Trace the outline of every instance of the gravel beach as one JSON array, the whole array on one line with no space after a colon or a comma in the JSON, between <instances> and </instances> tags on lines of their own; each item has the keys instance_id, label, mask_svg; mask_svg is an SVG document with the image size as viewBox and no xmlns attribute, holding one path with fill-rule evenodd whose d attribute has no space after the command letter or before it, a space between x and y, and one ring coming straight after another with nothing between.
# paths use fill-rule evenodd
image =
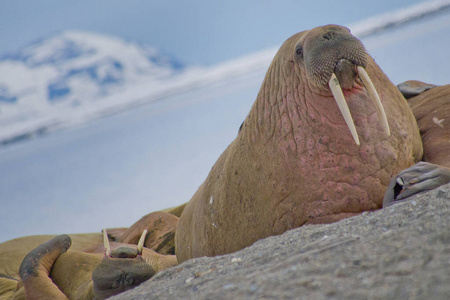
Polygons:
<instances>
[{"instance_id":1,"label":"gravel beach","mask_svg":"<svg viewBox=\"0 0 450 300\"><path fill-rule=\"evenodd\" d=\"M369 212L331 224L306 226L286 232L282 235L266 238L242 250L228 255L193 259L159 273L155 277L132 290L111 299L450 299L450 183L435 190L415 196L413 200L373 212Z\"/></svg>"}]
</instances>

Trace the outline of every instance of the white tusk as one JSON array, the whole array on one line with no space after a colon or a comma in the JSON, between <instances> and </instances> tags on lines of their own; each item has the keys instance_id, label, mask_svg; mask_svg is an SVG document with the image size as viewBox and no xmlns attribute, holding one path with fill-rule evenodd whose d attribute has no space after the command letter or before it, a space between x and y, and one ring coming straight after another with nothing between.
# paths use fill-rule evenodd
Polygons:
<instances>
[{"instance_id":1,"label":"white tusk","mask_svg":"<svg viewBox=\"0 0 450 300\"><path fill-rule=\"evenodd\" d=\"M138 255L141 255L143 251L143 247L145 240L147 232L147 230L144 230L141 236L137 246Z\"/></svg>"},{"instance_id":2,"label":"white tusk","mask_svg":"<svg viewBox=\"0 0 450 300\"><path fill-rule=\"evenodd\" d=\"M105 251L105 255L109 257L111 252L108 236L105 228L103 231L103 239Z\"/></svg>"},{"instance_id":3,"label":"white tusk","mask_svg":"<svg viewBox=\"0 0 450 300\"><path fill-rule=\"evenodd\" d=\"M357 145L360 145L360 143L358 135L351 115L340 85L339 81L334 73L333 73L330 80L329 81L329 85L332 93L338 106L351 133Z\"/></svg>"},{"instance_id":4,"label":"white tusk","mask_svg":"<svg viewBox=\"0 0 450 300\"><path fill-rule=\"evenodd\" d=\"M382 122L386 132L387 136L390 136L390 130L385 111L383 107L379 96L370 78L365 70L362 66L358 66L357 68L360 76L368 92L370 97L371 97L374 102L378 115Z\"/></svg>"}]
</instances>

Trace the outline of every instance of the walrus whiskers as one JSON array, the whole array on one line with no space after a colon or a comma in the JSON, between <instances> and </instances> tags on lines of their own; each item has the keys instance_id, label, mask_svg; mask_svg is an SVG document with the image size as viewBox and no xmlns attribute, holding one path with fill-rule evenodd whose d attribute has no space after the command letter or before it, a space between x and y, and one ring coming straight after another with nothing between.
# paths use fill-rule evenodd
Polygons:
<instances>
[{"instance_id":1,"label":"walrus whiskers","mask_svg":"<svg viewBox=\"0 0 450 300\"><path fill-rule=\"evenodd\" d=\"M390 136L390 130L386 115L380 99L378 94L370 78L365 70L362 66L358 66L357 69L364 85L370 96L374 102L378 115L380 118L382 122L386 132L387 136Z\"/></svg>"},{"instance_id":2,"label":"walrus whiskers","mask_svg":"<svg viewBox=\"0 0 450 300\"><path fill-rule=\"evenodd\" d=\"M354 122L343 94L339 81L334 73L333 73L329 82L329 86L337 104L352 135L357 145L361 145L360 144L359 138L355 127Z\"/></svg>"},{"instance_id":3,"label":"walrus whiskers","mask_svg":"<svg viewBox=\"0 0 450 300\"><path fill-rule=\"evenodd\" d=\"M138 255L142 255L144 242L145 242L146 234L147 234L147 230L144 230L142 234L138 243L137 248Z\"/></svg>"},{"instance_id":4,"label":"walrus whiskers","mask_svg":"<svg viewBox=\"0 0 450 300\"><path fill-rule=\"evenodd\" d=\"M109 257L111 252L108 236L105 228L103 231L103 239L105 251L105 255Z\"/></svg>"}]
</instances>

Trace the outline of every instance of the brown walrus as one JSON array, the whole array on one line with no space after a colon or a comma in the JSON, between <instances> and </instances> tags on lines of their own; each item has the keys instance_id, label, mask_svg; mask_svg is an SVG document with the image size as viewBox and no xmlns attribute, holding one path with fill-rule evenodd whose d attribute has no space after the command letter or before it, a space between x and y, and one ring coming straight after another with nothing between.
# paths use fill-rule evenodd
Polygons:
<instances>
[{"instance_id":1,"label":"brown walrus","mask_svg":"<svg viewBox=\"0 0 450 300\"><path fill-rule=\"evenodd\" d=\"M382 208L383 196L393 176L420 161L423 153L422 143L415 118L404 97L367 53L359 40L353 36L347 28L335 25L328 25L299 33L289 38L281 47L272 61L256 100L236 138L219 158L207 178L187 205L179 221L176 233L176 254L179 262L195 257L225 254L241 249L264 237L281 234L287 230L306 224L333 222L362 212Z\"/></svg>"},{"instance_id":2,"label":"brown walrus","mask_svg":"<svg viewBox=\"0 0 450 300\"><path fill-rule=\"evenodd\" d=\"M417 81L407 81L398 85L398 88L407 99L417 121L422 139L424 150L423 161L412 167L402 171L393 178L388 188L384 199L383 206L386 206L404 201L409 197L420 192L433 189L443 184L450 182L450 85L438 86Z\"/></svg>"},{"instance_id":3,"label":"brown walrus","mask_svg":"<svg viewBox=\"0 0 450 300\"><path fill-rule=\"evenodd\" d=\"M450 167L450 162L449 158L450 150L450 104L450 85L436 86L429 84L415 82L415 86L419 85L422 87L415 97L409 98L408 102L412 110L417 121L422 139L424 150L423 160L429 162L443 166ZM409 80L398 87L404 94L406 91L406 85L411 85Z\"/></svg>"}]
</instances>

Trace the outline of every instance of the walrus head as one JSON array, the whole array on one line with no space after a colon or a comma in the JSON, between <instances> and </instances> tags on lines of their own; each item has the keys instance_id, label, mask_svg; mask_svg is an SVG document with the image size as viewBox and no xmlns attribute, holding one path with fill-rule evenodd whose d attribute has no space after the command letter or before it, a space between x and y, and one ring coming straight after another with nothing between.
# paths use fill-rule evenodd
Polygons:
<instances>
[{"instance_id":1,"label":"walrus head","mask_svg":"<svg viewBox=\"0 0 450 300\"><path fill-rule=\"evenodd\" d=\"M359 138L350 112L343 93L341 89L350 90L360 88L364 86L372 99L385 129L387 136L391 135L385 112L378 94L370 78L365 70L367 63L367 57L365 48L361 42L355 37L350 32L347 28L335 25L329 25L316 28L303 35L296 44L294 50L295 61L304 65L307 72L307 76L312 84L319 88L327 89L329 87L356 143L360 144Z\"/></svg>"},{"instance_id":2,"label":"walrus head","mask_svg":"<svg viewBox=\"0 0 450 300\"><path fill-rule=\"evenodd\" d=\"M105 299L134 287L151 278L157 272L146 259L144 252L145 248L143 246L147 230L145 230L142 234L137 247L121 246L111 250L106 231L103 231L104 238L105 256L92 274L94 295L96 299Z\"/></svg>"}]
</instances>

